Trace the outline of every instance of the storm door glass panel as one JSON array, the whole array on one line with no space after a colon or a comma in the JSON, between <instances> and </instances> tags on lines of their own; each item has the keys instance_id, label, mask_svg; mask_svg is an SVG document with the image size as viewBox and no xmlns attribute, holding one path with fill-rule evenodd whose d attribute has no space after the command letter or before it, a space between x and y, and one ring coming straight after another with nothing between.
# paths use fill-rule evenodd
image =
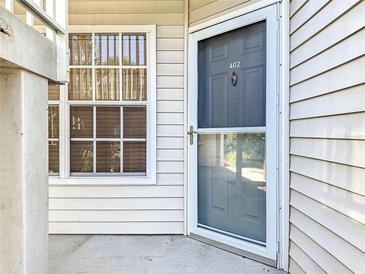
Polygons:
<instances>
[{"instance_id":1,"label":"storm door glass panel","mask_svg":"<svg viewBox=\"0 0 365 274\"><path fill-rule=\"evenodd\" d=\"M122 75L123 83L123 100L128 101L146 101L147 97L147 73L146 69L123 69L123 77Z\"/></svg>"},{"instance_id":2,"label":"storm door glass panel","mask_svg":"<svg viewBox=\"0 0 365 274\"><path fill-rule=\"evenodd\" d=\"M198 179L199 183L198 192L198 220L199 224L217 229L262 242L266 241L266 192L265 169L265 134L207 134L199 135L198 162Z\"/></svg>"},{"instance_id":3,"label":"storm door glass panel","mask_svg":"<svg viewBox=\"0 0 365 274\"><path fill-rule=\"evenodd\" d=\"M97 69L95 70L96 76L96 100L110 100L115 101L119 100L120 89L119 86L119 69L113 69L110 68L106 69Z\"/></svg>"},{"instance_id":4,"label":"storm door glass panel","mask_svg":"<svg viewBox=\"0 0 365 274\"><path fill-rule=\"evenodd\" d=\"M68 85L68 99L71 100L92 100L92 69L90 68L71 68L70 71L70 81Z\"/></svg>"},{"instance_id":5,"label":"storm door glass panel","mask_svg":"<svg viewBox=\"0 0 365 274\"><path fill-rule=\"evenodd\" d=\"M70 61L70 65L91 65L92 63L92 35L90 34L71 34L73 33L69 34L69 39Z\"/></svg>"},{"instance_id":6,"label":"storm door glass panel","mask_svg":"<svg viewBox=\"0 0 365 274\"><path fill-rule=\"evenodd\" d=\"M95 65L119 65L119 34L95 34Z\"/></svg>"}]
</instances>

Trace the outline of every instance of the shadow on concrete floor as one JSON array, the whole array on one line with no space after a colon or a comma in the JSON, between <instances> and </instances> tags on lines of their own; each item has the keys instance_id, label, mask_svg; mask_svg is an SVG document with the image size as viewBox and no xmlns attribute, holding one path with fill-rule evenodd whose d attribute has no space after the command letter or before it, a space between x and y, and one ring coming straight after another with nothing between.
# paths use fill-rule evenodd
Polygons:
<instances>
[{"instance_id":1,"label":"shadow on concrete floor","mask_svg":"<svg viewBox=\"0 0 365 274\"><path fill-rule=\"evenodd\" d=\"M205 244L183 236L141 236L87 235L51 235L49 238L49 274L56 274L65 273L69 274L76 273L114 274L112 273L129 274L141 273L156 274L173 274L177 273L208 274L259 274L263 273L268 274L283 274L284 272L257 262L225 251Z\"/></svg>"}]
</instances>

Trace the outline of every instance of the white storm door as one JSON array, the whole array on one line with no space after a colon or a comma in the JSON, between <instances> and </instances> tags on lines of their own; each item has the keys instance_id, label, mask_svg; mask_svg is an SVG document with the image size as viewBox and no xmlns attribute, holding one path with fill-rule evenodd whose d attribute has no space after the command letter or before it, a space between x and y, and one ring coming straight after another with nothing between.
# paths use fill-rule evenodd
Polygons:
<instances>
[{"instance_id":1,"label":"white storm door","mask_svg":"<svg viewBox=\"0 0 365 274\"><path fill-rule=\"evenodd\" d=\"M277 207L276 200L277 178L277 96L276 75L277 71L276 54L276 8L272 6L225 22L189 35L189 139L189 180L188 184L189 194L189 233L196 235L272 260L276 260L276 221Z\"/></svg>"}]
</instances>

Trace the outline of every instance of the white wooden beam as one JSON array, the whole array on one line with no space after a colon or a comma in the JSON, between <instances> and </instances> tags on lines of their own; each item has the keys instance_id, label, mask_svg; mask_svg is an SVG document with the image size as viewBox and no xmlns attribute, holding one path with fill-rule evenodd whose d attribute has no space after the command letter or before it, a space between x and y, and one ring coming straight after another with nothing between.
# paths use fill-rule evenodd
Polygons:
<instances>
[{"instance_id":1,"label":"white wooden beam","mask_svg":"<svg viewBox=\"0 0 365 274\"><path fill-rule=\"evenodd\" d=\"M55 5L54 0L46 0L46 5L45 9L47 14L53 18L55 18ZM46 27L46 37L52 41L55 41L55 33L52 28Z\"/></svg>"},{"instance_id":2,"label":"white wooden beam","mask_svg":"<svg viewBox=\"0 0 365 274\"><path fill-rule=\"evenodd\" d=\"M5 8L11 12L13 12L13 0L5 0Z\"/></svg>"},{"instance_id":3,"label":"white wooden beam","mask_svg":"<svg viewBox=\"0 0 365 274\"><path fill-rule=\"evenodd\" d=\"M66 33L65 28L65 26L61 26L56 20L49 15L42 9L41 9L39 3L38 5L35 1L29 0L18 0L19 2L20 3L26 7L28 11L36 15L47 25L52 28L57 32L64 34ZM65 1L66 0L58 0L57 3L59 2L64 4L59 7L63 7L61 11L60 12L60 19L61 15L62 12L64 18L65 16L65 6L66 8ZM58 4L56 8L57 8L60 6ZM65 19L62 20L65 21ZM28 24L28 19L27 22Z\"/></svg>"}]
</instances>

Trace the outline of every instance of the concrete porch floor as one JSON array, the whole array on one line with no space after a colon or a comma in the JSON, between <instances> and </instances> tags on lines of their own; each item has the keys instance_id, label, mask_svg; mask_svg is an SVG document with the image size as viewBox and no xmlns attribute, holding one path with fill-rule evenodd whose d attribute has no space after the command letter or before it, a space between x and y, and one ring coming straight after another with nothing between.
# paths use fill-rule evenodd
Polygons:
<instances>
[{"instance_id":1,"label":"concrete porch floor","mask_svg":"<svg viewBox=\"0 0 365 274\"><path fill-rule=\"evenodd\" d=\"M257 262L222 250L191 239L183 236L132 236L88 235L51 235L49 238L49 274L96 273L101 274L122 273L132 274L139 273L168 274L179 273L234 274L238 273L243 274L259 274L263 273L280 274L286 273Z\"/></svg>"}]
</instances>

